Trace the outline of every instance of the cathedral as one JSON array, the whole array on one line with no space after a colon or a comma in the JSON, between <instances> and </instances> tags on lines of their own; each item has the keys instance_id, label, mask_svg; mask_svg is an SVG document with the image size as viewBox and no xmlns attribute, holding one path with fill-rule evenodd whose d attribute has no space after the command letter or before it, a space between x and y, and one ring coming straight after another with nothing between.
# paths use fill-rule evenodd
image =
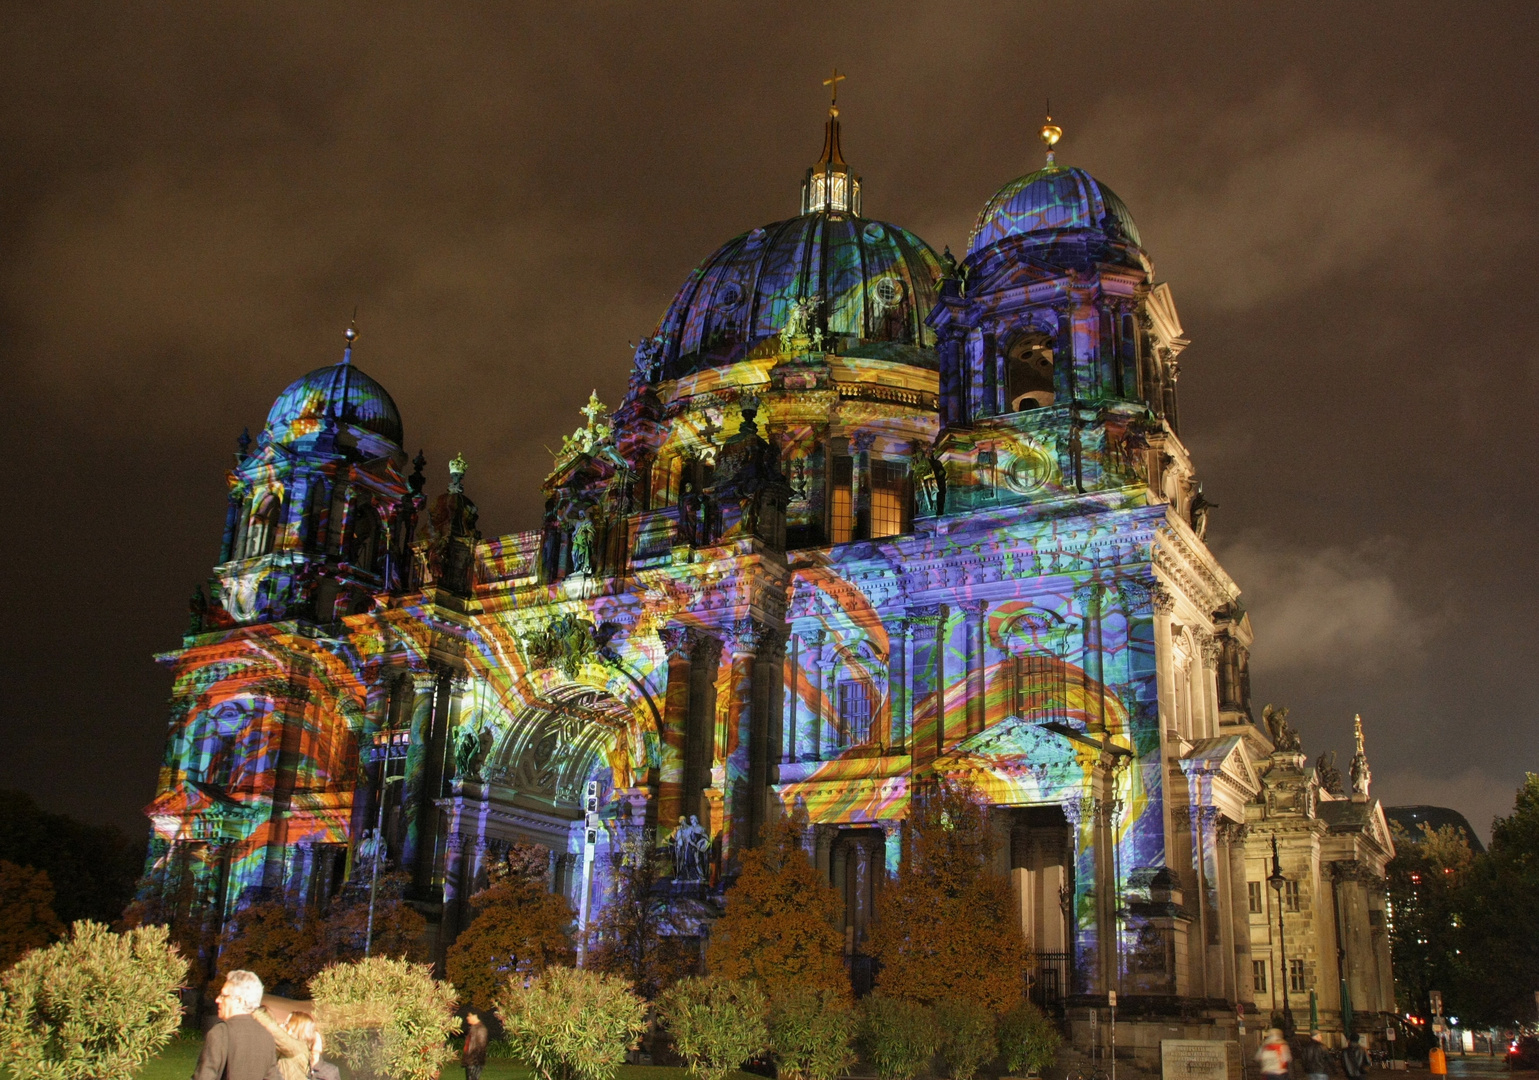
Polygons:
<instances>
[{"instance_id":1,"label":"cathedral","mask_svg":"<svg viewBox=\"0 0 1539 1080\"><path fill-rule=\"evenodd\" d=\"M1326 763L1310 766L1281 710L1254 723L1247 675L1253 632L1238 588L1205 545L1210 507L1181 434L1176 377L1187 341L1169 285L1158 281L1129 208L1099 180L1056 159L1061 129L1047 122L1045 165L1004 185L983 206L961 260L896 225L864 216L862 180L843 158L837 103L792 217L743 232L700 262L635 354L626 395L612 411L592 396L546 477L539 529L483 536L464 459L448 462L446 490L409 454L394 400L353 362L354 331L339 362L304 374L278 396L257 439L240 439L219 560L180 647L158 657L174 675L168 743L154 800L146 890L194 892L214 931L252 897L284 897L304 911L381 866L406 877L438 960L470 916L467 900L512 842L545 846L552 884L588 924L606 901L610 847L635 834L671 854L675 890L706 934L740 856L767 823L787 814L808 822L808 856L841 894L851 972L859 971L876 900L900 859L909 801L939 779L967 782L987 804L997 869L1013 881L1033 964L1021 977L1036 1000L1063 1011L1081 1043L1110 1002L1119 1002L1125 1047L1157 1048L1161 1037L1233 1039L1282 1005L1337 1031L1393 1011L1382 872L1394 849L1370 785L1360 729L1349 792Z\"/></svg>"}]
</instances>

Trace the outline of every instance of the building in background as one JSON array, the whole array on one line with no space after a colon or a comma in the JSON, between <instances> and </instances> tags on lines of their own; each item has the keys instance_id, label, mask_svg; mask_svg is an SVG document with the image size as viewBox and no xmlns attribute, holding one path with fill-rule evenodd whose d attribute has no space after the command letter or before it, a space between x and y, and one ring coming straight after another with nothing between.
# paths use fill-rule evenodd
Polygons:
<instances>
[{"instance_id":1,"label":"building in background","mask_svg":"<svg viewBox=\"0 0 1539 1080\"><path fill-rule=\"evenodd\" d=\"M409 468L400 414L388 394L345 356L286 389L233 466L222 556L181 647L161 657L175 676L170 734L154 804L150 889L195 889L214 924L255 895L314 908L377 860L407 875L440 955L467 919L467 900L510 841L539 842L551 851L551 882L588 916L605 902L605 849L630 829L674 853L678 891L703 917L766 822L788 813L810 822L809 856L845 896L846 941L858 962L881 889L901 856L901 823L916 792L937 776L970 782L991 808L998 868L1016 882L1034 995L1068 1010L1081 1040L1111 991L1120 993L1122 1045L1157 1054L1161 1035L1223 1036L1241 1011L1270 1009L1273 957L1254 918L1260 857L1279 834L1296 901L1305 982L1337 977L1329 952L1342 940L1362 1010L1389 1008L1373 922L1389 840L1377 803L1326 794L1293 746L1252 724L1248 672L1252 633L1238 589L1205 545L1209 507L1180 430L1176 380L1186 340L1169 285L1158 282L1129 209L1101 182L1056 160L1050 123L1046 166L1007 184L985 204L961 262L899 226L864 216L865 190L841 154L839 110L831 106L822 154L802 179L800 215L744 232L703 260L636 352L627 395L612 415L593 397L546 480L540 529L483 538L458 458L447 491L429 499L422 457Z\"/></svg>"}]
</instances>

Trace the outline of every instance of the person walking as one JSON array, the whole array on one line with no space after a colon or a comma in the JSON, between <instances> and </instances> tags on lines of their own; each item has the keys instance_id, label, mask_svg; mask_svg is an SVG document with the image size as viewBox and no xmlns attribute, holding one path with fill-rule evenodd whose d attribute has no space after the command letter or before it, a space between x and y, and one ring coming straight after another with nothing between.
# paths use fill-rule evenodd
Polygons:
<instances>
[{"instance_id":1,"label":"person walking","mask_svg":"<svg viewBox=\"0 0 1539 1080\"><path fill-rule=\"evenodd\" d=\"M489 1036L488 1030L476 1013L472 1012L466 1016L466 1029L462 1053L462 1060L467 1080L479 1080L487 1055Z\"/></svg>"},{"instance_id":2,"label":"person walking","mask_svg":"<svg viewBox=\"0 0 1539 1080\"><path fill-rule=\"evenodd\" d=\"M1363 1080L1371 1068L1371 1058L1367 1049L1367 1035L1360 1035L1341 1051L1342 1069L1348 1080Z\"/></svg>"},{"instance_id":3,"label":"person walking","mask_svg":"<svg viewBox=\"0 0 1539 1080\"><path fill-rule=\"evenodd\" d=\"M309 1080L311 1069L311 1048L309 1043L291 1031L289 1025L296 1017L309 1014L291 1013L285 1022L280 1024L264 1005L252 1011L252 1018L262 1025L274 1039L277 1056L277 1069L280 1080Z\"/></svg>"},{"instance_id":4,"label":"person walking","mask_svg":"<svg viewBox=\"0 0 1539 1080\"><path fill-rule=\"evenodd\" d=\"M274 1038L251 1014L262 1005L263 986L259 977L250 971L236 970L229 973L216 1001L220 1021L209 1029L193 1075L193 1080L274 1080L277 1076L277 1052Z\"/></svg>"},{"instance_id":5,"label":"person walking","mask_svg":"<svg viewBox=\"0 0 1539 1080\"><path fill-rule=\"evenodd\" d=\"M1267 1030L1255 1057L1262 1076L1271 1080L1287 1080L1293 1055L1281 1031L1275 1027Z\"/></svg>"},{"instance_id":6,"label":"person walking","mask_svg":"<svg viewBox=\"0 0 1539 1080\"><path fill-rule=\"evenodd\" d=\"M1309 1040L1305 1043L1299 1056L1300 1066L1308 1080L1329 1080L1330 1065L1329 1056L1324 1045L1320 1032L1312 1030Z\"/></svg>"}]
</instances>

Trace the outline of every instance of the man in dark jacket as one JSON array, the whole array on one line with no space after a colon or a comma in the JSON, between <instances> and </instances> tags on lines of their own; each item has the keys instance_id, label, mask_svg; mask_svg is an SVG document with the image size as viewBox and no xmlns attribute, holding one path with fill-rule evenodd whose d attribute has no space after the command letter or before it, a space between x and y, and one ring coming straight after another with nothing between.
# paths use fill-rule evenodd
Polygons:
<instances>
[{"instance_id":1,"label":"man in dark jacket","mask_svg":"<svg viewBox=\"0 0 1539 1080\"><path fill-rule=\"evenodd\" d=\"M1366 1048L1367 1035L1360 1035L1357 1039L1347 1045L1341 1053L1343 1071L1349 1080L1361 1080L1371 1069L1371 1058Z\"/></svg>"},{"instance_id":2,"label":"man in dark jacket","mask_svg":"<svg viewBox=\"0 0 1539 1080\"><path fill-rule=\"evenodd\" d=\"M486 1060L489 1032L476 1013L471 1012L466 1016L466 1029L462 1054L462 1062L464 1066L467 1080L478 1080Z\"/></svg>"},{"instance_id":3,"label":"man in dark jacket","mask_svg":"<svg viewBox=\"0 0 1539 1080\"><path fill-rule=\"evenodd\" d=\"M277 1080L276 1047L273 1036L250 1015L262 1003L263 987L259 977L248 971L235 970L229 973L216 1001L220 1022L209 1029L192 1080Z\"/></svg>"}]
</instances>

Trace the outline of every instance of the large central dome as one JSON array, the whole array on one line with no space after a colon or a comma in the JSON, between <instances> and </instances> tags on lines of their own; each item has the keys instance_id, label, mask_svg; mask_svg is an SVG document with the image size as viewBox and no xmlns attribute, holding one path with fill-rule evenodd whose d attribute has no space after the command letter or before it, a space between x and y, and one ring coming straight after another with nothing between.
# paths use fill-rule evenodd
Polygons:
<instances>
[{"instance_id":1,"label":"large central dome","mask_svg":"<svg viewBox=\"0 0 1539 1080\"><path fill-rule=\"evenodd\" d=\"M867 343L933 344L933 335L923 323L935 303L942 270L938 257L922 239L897 226L844 213L817 211L755 229L727 242L695 269L661 320L654 337L661 378L673 378L743 359L754 346L780 333L794 303L811 297L818 301L812 324L821 329L831 350L844 351Z\"/></svg>"}]
</instances>

